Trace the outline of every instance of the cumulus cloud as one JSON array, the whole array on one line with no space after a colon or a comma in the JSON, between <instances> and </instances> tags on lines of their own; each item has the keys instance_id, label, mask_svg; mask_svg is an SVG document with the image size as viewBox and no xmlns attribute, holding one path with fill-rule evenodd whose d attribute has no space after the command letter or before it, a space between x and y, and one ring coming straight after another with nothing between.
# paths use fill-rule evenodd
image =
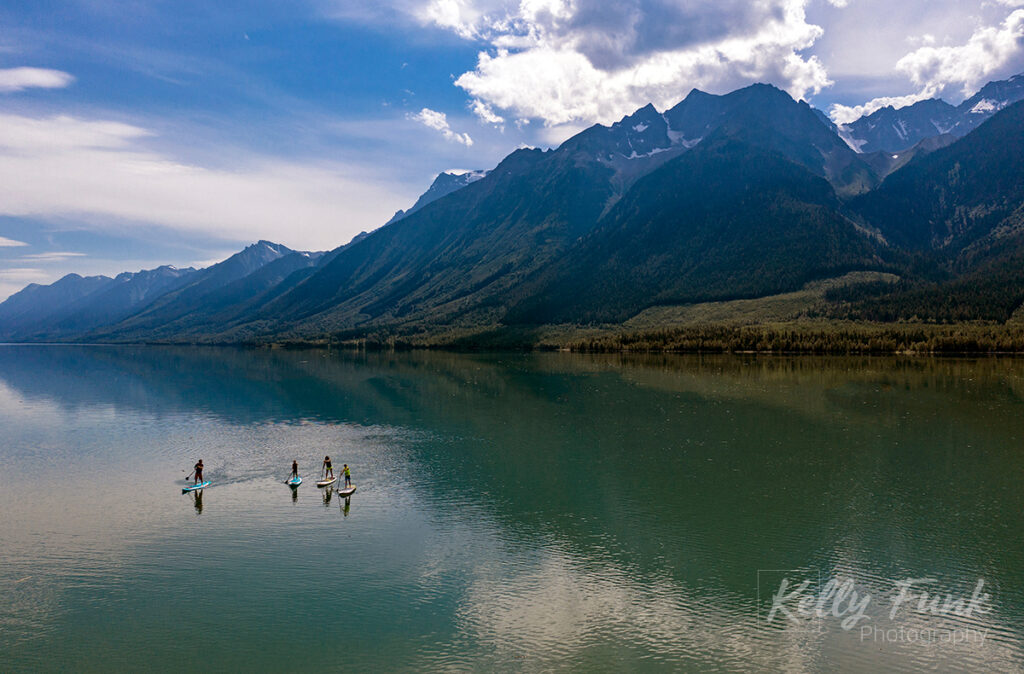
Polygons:
<instances>
[{"instance_id":1,"label":"cumulus cloud","mask_svg":"<svg viewBox=\"0 0 1024 674\"><path fill-rule=\"evenodd\" d=\"M934 96L949 87L959 86L961 94L968 96L981 86L990 75L1024 53L1024 9L1013 11L1000 25L984 27L975 31L964 45L952 46L924 46L904 56L896 65L897 69L907 74L913 83L921 87L922 92Z\"/></svg>"},{"instance_id":2,"label":"cumulus cloud","mask_svg":"<svg viewBox=\"0 0 1024 674\"><path fill-rule=\"evenodd\" d=\"M487 43L489 48L479 53L477 66L456 79L456 83L497 117L500 109L519 119L540 119L549 125L614 120L651 101L663 108L678 102L693 87L725 91L758 80L774 81L798 98L817 93L832 83L818 58L801 54L822 35L821 27L808 23L804 9L809 0L627 0L611 3L601 0L522 0L518 2L491 0L432 0L414 11L423 21L465 38Z\"/></svg>"},{"instance_id":3,"label":"cumulus cloud","mask_svg":"<svg viewBox=\"0 0 1024 674\"><path fill-rule=\"evenodd\" d=\"M426 108L422 108L420 112L415 114L409 114L408 118L418 122L430 128L441 132L445 139L454 142L462 144L468 147L473 145L473 139L466 133L459 133L452 130L447 120L446 114Z\"/></svg>"},{"instance_id":4,"label":"cumulus cloud","mask_svg":"<svg viewBox=\"0 0 1024 674\"><path fill-rule=\"evenodd\" d=\"M154 134L146 128L118 122L64 116L39 118L0 113L0 216L71 218L89 227L128 226L141 223L236 240L280 239L283 231L288 233L282 242L294 247L312 249L333 248L360 231L383 223L403 198L372 178L368 170L329 164L312 165L257 156L238 156L236 166L212 168L182 161L169 154L148 149L147 143Z\"/></svg>"},{"instance_id":5,"label":"cumulus cloud","mask_svg":"<svg viewBox=\"0 0 1024 674\"><path fill-rule=\"evenodd\" d=\"M897 70L907 75L911 82L919 88L917 92L902 96L876 98L858 106L833 105L829 113L836 123L844 124L889 105L900 108L928 98L939 97L950 90L964 97L971 95L1002 69L1024 57L1024 9L1012 11L999 25L982 27L975 30L963 44L939 46L927 43L935 40L925 40L922 46L900 58L896 65ZM1001 4L1012 6L1024 4L1024 0L1000 0Z\"/></svg>"},{"instance_id":6,"label":"cumulus cloud","mask_svg":"<svg viewBox=\"0 0 1024 674\"><path fill-rule=\"evenodd\" d=\"M891 106L897 109L908 106L931 97L929 93L918 93L901 96L876 98L864 104L855 106L847 106L835 103L830 109L830 117L836 124L847 124L887 106Z\"/></svg>"},{"instance_id":7,"label":"cumulus cloud","mask_svg":"<svg viewBox=\"0 0 1024 674\"><path fill-rule=\"evenodd\" d=\"M19 67L15 68L0 69L0 92L4 93L15 92L30 88L62 88L71 84L74 80L73 76L63 71L30 67Z\"/></svg>"}]
</instances>

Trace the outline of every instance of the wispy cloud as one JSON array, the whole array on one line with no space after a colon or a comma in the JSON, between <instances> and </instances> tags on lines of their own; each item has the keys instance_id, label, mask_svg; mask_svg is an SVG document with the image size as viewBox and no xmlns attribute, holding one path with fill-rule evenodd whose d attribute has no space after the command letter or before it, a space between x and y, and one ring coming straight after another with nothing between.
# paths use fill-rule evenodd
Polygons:
<instances>
[{"instance_id":1,"label":"wispy cloud","mask_svg":"<svg viewBox=\"0 0 1024 674\"><path fill-rule=\"evenodd\" d=\"M0 269L0 301L4 300L13 293L17 292L30 283L48 283L54 280L53 275L41 269L35 268L22 267Z\"/></svg>"},{"instance_id":2,"label":"wispy cloud","mask_svg":"<svg viewBox=\"0 0 1024 674\"><path fill-rule=\"evenodd\" d=\"M496 114L490 106L482 101L475 99L470 102L470 110L482 121L489 124L500 125L504 123L504 118Z\"/></svg>"},{"instance_id":3,"label":"wispy cloud","mask_svg":"<svg viewBox=\"0 0 1024 674\"><path fill-rule=\"evenodd\" d=\"M0 113L0 215L71 218L96 229L147 223L186 232L210 234L229 240L273 239L297 248L331 249L363 230L378 227L406 197L392 193L391 188L369 168L323 162L288 160L225 150L232 162L214 168L184 161L165 151L150 150L149 141L166 141L147 128L120 122L64 116L38 118Z\"/></svg>"},{"instance_id":4,"label":"wispy cloud","mask_svg":"<svg viewBox=\"0 0 1024 674\"><path fill-rule=\"evenodd\" d=\"M468 147L473 145L473 139L466 133L459 133L452 130L448 121L445 113L432 110L428 108L424 108L418 113L408 115L409 119L416 121L430 128L441 132L445 139L453 142L460 143Z\"/></svg>"},{"instance_id":5,"label":"wispy cloud","mask_svg":"<svg viewBox=\"0 0 1024 674\"><path fill-rule=\"evenodd\" d=\"M44 263L60 262L79 257L86 257L86 253L76 252L69 252L55 251L42 253L24 255L19 259L30 261Z\"/></svg>"},{"instance_id":6,"label":"wispy cloud","mask_svg":"<svg viewBox=\"0 0 1024 674\"><path fill-rule=\"evenodd\" d=\"M63 71L31 67L18 67L16 68L0 69L0 93L15 92L30 88L62 88L70 85L76 79L71 75Z\"/></svg>"},{"instance_id":7,"label":"wispy cloud","mask_svg":"<svg viewBox=\"0 0 1024 674\"><path fill-rule=\"evenodd\" d=\"M0 236L0 248L5 247L18 247L27 246L27 243L7 238Z\"/></svg>"},{"instance_id":8,"label":"wispy cloud","mask_svg":"<svg viewBox=\"0 0 1024 674\"><path fill-rule=\"evenodd\" d=\"M23 280L28 281L48 278L48 273L42 269L22 267L20 268L12 268L0 269L0 277L6 279Z\"/></svg>"}]
</instances>

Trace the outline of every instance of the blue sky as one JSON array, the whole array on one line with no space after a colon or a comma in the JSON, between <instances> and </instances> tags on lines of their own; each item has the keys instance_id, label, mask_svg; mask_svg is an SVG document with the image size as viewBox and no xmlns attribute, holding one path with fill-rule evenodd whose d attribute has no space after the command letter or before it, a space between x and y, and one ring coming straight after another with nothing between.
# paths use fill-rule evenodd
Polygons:
<instances>
[{"instance_id":1,"label":"blue sky","mask_svg":"<svg viewBox=\"0 0 1024 674\"><path fill-rule=\"evenodd\" d=\"M332 249L410 205L441 170L489 168L518 146L552 146L589 124L613 122L648 102L668 108L694 87L720 94L756 81L771 82L833 114L839 122L891 102L899 106L932 95L956 102L985 83L1024 71L1024 0L644 0L381 0L375 3L335 0L252 1L10 0L0 5L0 300L30 282L49 282L68 272L109 274L167 264L207 265L262 237L302 249Z\"/></svg>"}]
</instances>

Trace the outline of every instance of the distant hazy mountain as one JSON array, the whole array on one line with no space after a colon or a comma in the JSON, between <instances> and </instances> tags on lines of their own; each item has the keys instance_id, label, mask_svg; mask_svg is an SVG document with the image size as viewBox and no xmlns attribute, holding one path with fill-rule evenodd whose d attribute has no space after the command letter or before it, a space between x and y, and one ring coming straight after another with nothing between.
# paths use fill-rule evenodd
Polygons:
<instances>
[{"instance_id":1,"label":"distant hazy mountain","mask_svg":"<svg viewBox=\"0 0 1024 674\"><path fill-rule=\"evenodd\" d=\"M221 262L200 270L189 277L186 283L160 296L140 311L121 321L94 331L99 339L114 334L144 335L156 331L198 311L231 284L244 278L279 259L296 252L282 245L260 240Z\"/></svg>"},{"instance_id":2,"label":"distant hazy mountain","mask_svg":"<svg viewBox=\"0 0 1024 674\"><path fill-rule=\"evenodd\" d=\"M162 266L155 269L122 273L97 291L77 302L68 304L58 317L53 317L43 325L34 328L38 332L54 338L64 334L73 334L118 321L130 315L164 294L185 284L197 271L192 268L181 269L171 266Z\"/></svg>"},{"instance_id":3,"label":"distant hazy mountain","mask_svg":"<svg viewBox=\"0 0 1024 674\"><path fill-rule=\"evenodd\" d=\"M443 172L438 175L426 192L419 197L412 207L405 211L400 210L385 224L390 224L421 209L426 205L441 198L486 176L487 171L476 170L463 172Z\"/></svg>"},{"instance_id":4,"label":"distant hazy mountain","mask_svg":"<svg viewBox=\"0 0 1024 674\"><path fill-rule=\"evenodd\" d=\"M265 300L268 293L281 288L293 275L295 283L305 278L323 256L323 253L300 252L292 251L264 264L251 273L216 288L209 289L200 296L192 294L170 298L168 302L162 302L138 316L120 323L115 323L95 332L98 339L116 335L122 340L134 336L148 340L180 338L198 333L205 334L211 331L220 331L241 315L246 315L250 308ZM188 311L180 312L182 306L188 304ZM278 249L287 250L282 245Z\"/></svg>"},{"instance_id":5,"label":"distant hazy mountain","mask_svg":"<svg viewBox=\"0 0 1024 674\"><path fill-rule=\"evenodd\" d=\"M880 109L851 123L839 127L839 133L849 144L860 152L868 153L877 152L897 153L908 149L928 138L945 134L961 137L971 131L998 111L1024 98L1024 75L1017 75L1008 80L988 83L982 90L955 107L941 100L929 99L899 109L889 106Z\"/></svg>"},{"instance_id":6,"label":"distant hazy mountain","mask_svg":"<svg viewBox=\"0 0 1024 674\"><path fill-rule=\"evenodd\" d=\"M0 304L0 335L7 339L62 339L109 333L111 327L123 321L144 322L151 327L171 322L172 318L195 311L198 301L262 269L277 259L293 254L303 259L293 267L313 265L320 254L299 254L283 246L261 240L223 262L201 270L168 266L133 273L125 272L112 279L104 276L86 277L70 274L48 287L32 284ZM271 275L268 285L275 285L283 279Z\"/></svg>"},{"instance_id":7,"label":"distant hazy mountain","mask_svg":"<svg viewBox=\"0 0 1024 674\"><path fill-rule=\"evenodd\" d=\"M68 274L51 285L30 284L0 304L0 335L7 339L28 327L36 325L61 312L71 305L109 285L113 280L106 276L83 277L77 274Z\"/></svg>"}]
</instances>

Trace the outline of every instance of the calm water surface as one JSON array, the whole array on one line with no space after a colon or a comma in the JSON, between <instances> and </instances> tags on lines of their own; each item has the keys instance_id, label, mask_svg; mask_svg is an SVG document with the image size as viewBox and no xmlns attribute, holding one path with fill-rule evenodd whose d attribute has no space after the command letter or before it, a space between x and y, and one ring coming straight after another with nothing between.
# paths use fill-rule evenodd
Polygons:
<instances>
[{"instance_id":1,"label":"calm water surface","mask_svg":"<svg viewBox=\"0 0 1024 674\"><path fill-rule=\"evenodd\" d=\"M530 355L340 354L189 348L0 346L0 670L212 670L553 670L1022 671L1024 651L1024 361ZM313 484L323 455L351 466L358 491L348 502ZM199 496L181 494L185 473L202 457L213 485ZM827 592L830 579L848 583L868 603L857 613ZM806 579L823 613L800 614L792 589ZM914 599L892 612L898 582L920 578ZM307 481L295 493L282 483L294 457ZM769 611L783 581L790 584L777 600L794 618ZM946 606L918 602L922 590L941 596Z\"/></svg>"}]
</instances>

